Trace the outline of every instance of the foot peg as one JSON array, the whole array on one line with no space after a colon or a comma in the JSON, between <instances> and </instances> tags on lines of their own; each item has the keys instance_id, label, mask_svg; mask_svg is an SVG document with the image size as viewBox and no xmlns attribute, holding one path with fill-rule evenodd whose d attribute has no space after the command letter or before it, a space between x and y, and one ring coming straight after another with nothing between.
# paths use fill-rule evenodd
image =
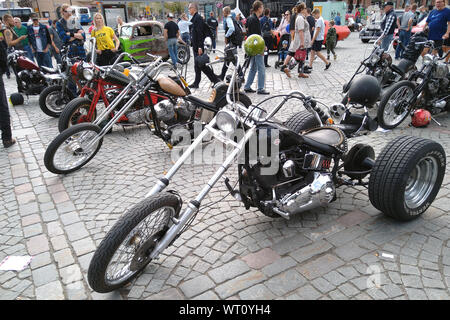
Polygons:
<instances>
[{"instance_id":1,"label":"foot peg","mask_svg":"<svg viewBox=\"0 0 450 320\"><path fill-rule=\"evenodd\" d=\"M242 201L242 198L239 191L233 189L229 182L229 179L226 177L225 176L224 182L231 195L237 200L240 201Z\"/></svg>"}]
</instances>

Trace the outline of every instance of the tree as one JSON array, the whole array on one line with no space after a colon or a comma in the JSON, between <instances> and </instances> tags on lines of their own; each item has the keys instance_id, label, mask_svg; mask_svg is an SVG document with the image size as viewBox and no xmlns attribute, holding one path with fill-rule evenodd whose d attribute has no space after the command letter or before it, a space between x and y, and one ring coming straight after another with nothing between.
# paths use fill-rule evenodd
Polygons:
<instances>
[{"instance_id":1,"label":"tree","mask_svg":"<svg viewBox=\"0 0 450 320\"><path fill-rule=\"evenodd\" d=\"M20 0L17 2L19 7L28 7L32 8L33 7L32 0Z\"/></svg>"},{"instance_id":2,"label":"tree","mask_svg":"<svg viewBox=\"0 0 450 320\"><path fill-rule=\"evenodd\" d=\"M165 2L164 5L165 9L166 9L171 12L179 15L184 12L184 8L186 7L186 3L184 2Z\"/></svg>"}]
</instances>

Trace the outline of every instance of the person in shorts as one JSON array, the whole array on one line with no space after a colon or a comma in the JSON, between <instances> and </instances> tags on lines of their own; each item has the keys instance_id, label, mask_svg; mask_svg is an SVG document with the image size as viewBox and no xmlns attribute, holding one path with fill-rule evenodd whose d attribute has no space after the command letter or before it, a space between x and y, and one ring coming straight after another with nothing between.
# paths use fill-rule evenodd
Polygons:
<instances>
[{"instance_id":1,"label":"person in shorts","mask_svg":"<svg viewBox=\"0 0 450 320\"><path fill-rule=\"evenodd\" d=\"M314 31L314 35L311 41L312 41L311 55L309 64L308 69L312 69L312 65L314 61L316 54L325 64L325 71L329 68L331 64L320 51L321 51L324 40L325 26L324 20L320 15L320 10L317 8L312 11L312 15L316 20L315 28Z\"/></svg>"}]
</instances>

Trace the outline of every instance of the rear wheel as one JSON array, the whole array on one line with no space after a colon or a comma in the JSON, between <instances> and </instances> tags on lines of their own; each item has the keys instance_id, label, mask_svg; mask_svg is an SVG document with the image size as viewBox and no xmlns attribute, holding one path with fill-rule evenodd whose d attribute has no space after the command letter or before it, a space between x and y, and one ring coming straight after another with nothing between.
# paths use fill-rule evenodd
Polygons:
<instances>
[{"instance_id":1,"label":"rear wheel","mask_svg":"<svg viewBox=\"0 0 450 320\"><path fill-rule=\"evenodd\" d=\"M409 99L413 94L415 86L411 81L401 81L395 84L384 93L377 111L377 116L380 126L385 129L392 129L398 126L408 115L411 107L408 102Z\"/></svg>"},{"instance_id":2,"label":"rear wheel","mask_svg":"<svg viewBox=\"0 0 450 320\"><path fill-rule=\"evenodd\" d=\"M63 92L61 85L53 85L55 86L50 86L46 88L40 93L39 98L39 105L42 111L46 114L52 117L59 117L61 113L65 107L74 97L70 90L66 90Z\"/></svg>"},{"instance_id":3,"label":"rear wheel","mask_svg":"<svg viewBox=\"0 0 450 320\"><path fill-rule=\"evenodd\" d=\"M56 174L66 174L77 170L82 167L94 157L102 145L103 136L98 142L91 146L88 144L100 133L101 129L99 126L89 123L83 123L71 127L59 134L49 145L44 155L44 164L49 171Z\"/></svg>"},{"instance_id":4,"label":"rear wheel","mask_svg":"<svg viewBox=\"0 0 450 320\"><path fill-rule=\"evenodd\" d=\"M177 60L180 64L184 65L188 63L190 59L190 51L188 46L178 44L177 47Z\"/></svg>"},{"instance_id":5,"label":"rear wheel","mask_svg":"<svg viewBox=\"0 0 450 320\"><path fill-rule=\"evenodd\" d=\"M435 198L441 186L445 172L446 162L445 152L441 145L434 141L417 137L407 136L401 136L388 143L376 160L371 172L369 183L369 197L373 206L387 215L398 220L406 221L414 219L421 215L431 204Z\"/></svg>"},{"instance_id":6,"label":"rear wheel","mask_svg":"<svg viewBox=\"0 0 450 320\"><path fill-rule=\"evenodd\" d=\"M125 285L138 275L151 261L150 254L158 242L165 234L172 224L172 218L178 218L179 206L180 205L178 197L171 193L163 192L145 199L136 205L129 211L121 217L104 238L95 252L90 263L88 271L88 281L91 288L96 292L105 293L115 290Z\"/></svg>"},{"instance_id":7,"label":"rear wheel","mask_svg":"<svg viewBox=\"0 0 450 320\"><path fill-rule=\"evenodd\" d=\"M61 114L59 119L58 126L59 132L62 132L73 125L86 122L93 122L96 118L96 110L95 108L91 117L89 117L89 112L91 107L92 101L84 97L78 97L69 102L64 109Z\"/></svg>"},{"instance_id":8,"label":"rear wheel","mask_svg":"<svg viewBox=\"0 0 450 320\"><path fill-rule=\"evenodd\" d=\"M308 111L301 111L297 113L296 113L289 118L284 124L286 126L292 130L297 133L314 128L320 126L319 122L313 114Z\"/></svg>"}]
</instances>

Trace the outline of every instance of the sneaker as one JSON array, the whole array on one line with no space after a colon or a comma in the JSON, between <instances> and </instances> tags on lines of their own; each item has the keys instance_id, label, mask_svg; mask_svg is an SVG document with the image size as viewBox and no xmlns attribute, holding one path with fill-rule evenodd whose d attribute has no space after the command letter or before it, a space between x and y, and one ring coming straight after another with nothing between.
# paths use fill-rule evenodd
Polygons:
<instances>
[{"instance_id":1,"label":"sneaker","mask_svg":"<svg viewBox=\"0 0 450 320\"><path fill-rule=\"evenodd\" d=\"M303 73L299 73L298 76L300 78L309 78L309 76Z\"/></svg>"},{"instance_id":2,"label":"sneaker","mask_svg":"<svg viewBox=\"0 0 450 320\"><path fill-rule=\"evenodd\" d=\"M290 72L289 68L285 67L283 71L284 71L288 78L291 78Z\"/></svg>"},{"instance_id":3,"label":"sneaker","mask_svg":"<svg viewBox=\"0 0 450 320\"><path fill-rule=\"evenodd\" d=\"M243 90L247 93L255 93L256 91L250 88L249 89L245 89Z\"/></svg>"},{"instance_id":4,"label":"sneaker","mask_svg":"<svg viewBox=\"0 0 450 320\"><path fill-rule=\"evenodd\" d=\"M304 69L303 73L307 74L311 74L311 70L309 69Z\"/></svg>"},{"instance_id":5,"label":"sneaker","mask_svg":"<svg viewBox=\"0 0 450 320\"><path fill-rule=\"evenodd\" d=\"M326 66L324 70L330 69L328 68L331 66L331 62L329 62Z\"/></svg>"},{"instance_id":6,"label":"sneaker","mask_svg":"<svg viewBox=\"0 0 450 320\"><path fill-rule=\"evenodd\" d=\"M267 91L263 89L264 90L259 90L258 89L257 94L265 95L267 95L271 94Z\"/></svg>"},{"instance_id":7,"label":"sneaker","mask_svg":"<svg viewBox=\"0 0 450 320\"><path fill-rule=\"evenodd\" d=\"M3 141L3 144L4 148L8 148L15 144L16 142L17 141L13 138L9 139L11 140L7 140Z\"/></svg>"}]
</instances>

